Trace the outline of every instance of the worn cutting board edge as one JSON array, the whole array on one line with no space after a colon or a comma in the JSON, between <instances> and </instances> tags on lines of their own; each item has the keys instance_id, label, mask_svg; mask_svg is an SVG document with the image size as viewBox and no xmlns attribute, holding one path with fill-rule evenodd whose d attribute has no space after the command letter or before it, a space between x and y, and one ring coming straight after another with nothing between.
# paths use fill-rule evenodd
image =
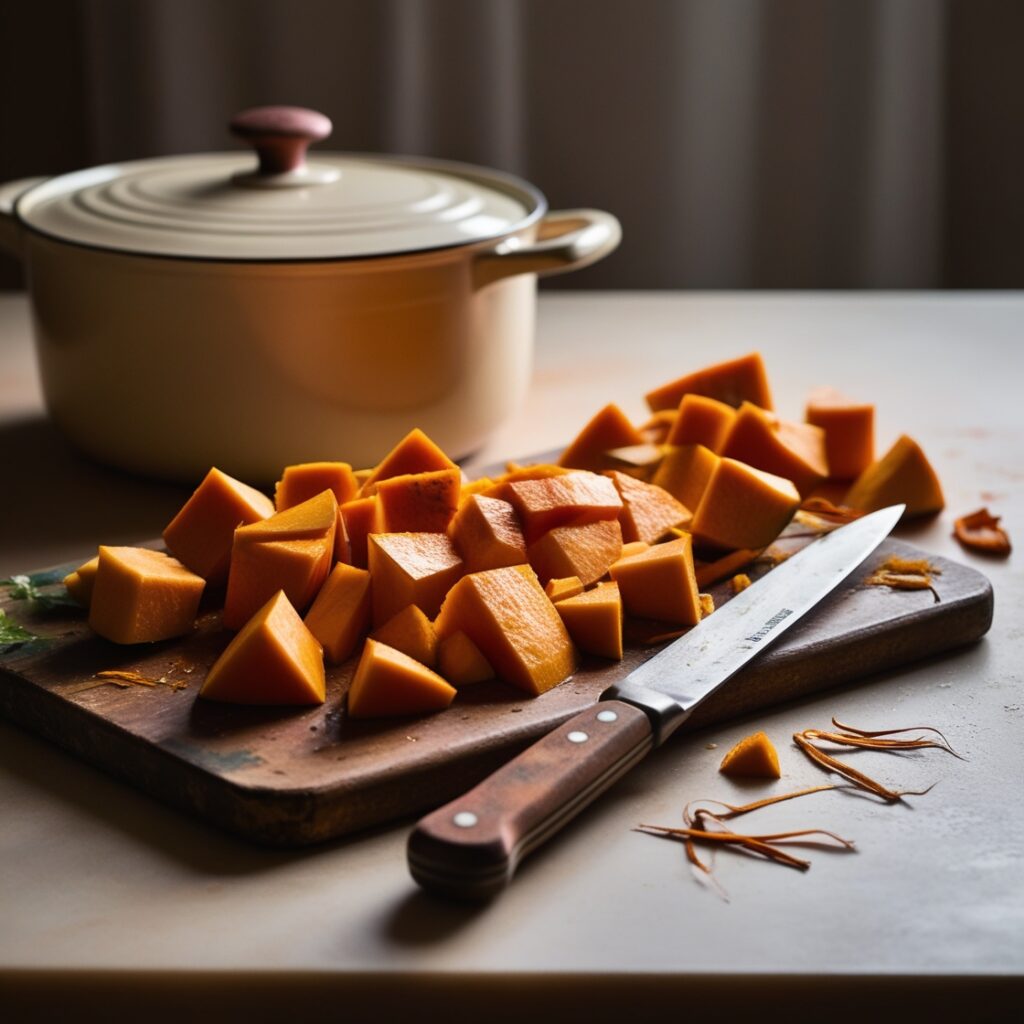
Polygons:
<instances>
[{"instance_id":1,"label":"worn cutting board edge","mask_svg":"<svg viewBox=\"0 0 1024 1024\"><path fill-rule=\"evenodd\" d=\"M302 846L427 810L459 794L529 743L594 701L602 690L659 649L636 650L622 665L587 666L573 679L538 699L521 701L523 708L507 708L514 700L484 711L527 711L517 722L498 733L459 744L443 743L411 765L378 764L357 767L351 778L295 787L251 783L243 772L196 758L196 750L156 743L1 665L6 685L0 688L0 712L13 721L67 749L147 793L248 839L274 846ZM683 729L691 731L968 644L982 637L991 624L993 600L989 582L976 570L942 559L932 559L942 567L942 601L935 605L929 592L895 592L859 584L872 560L779 643L700 707ZM876 562L889 553L921 558L918 550L890 539L873 557ZM414 723L392 727L392 732L421 728Z\"/></svg>"}]
</instances>

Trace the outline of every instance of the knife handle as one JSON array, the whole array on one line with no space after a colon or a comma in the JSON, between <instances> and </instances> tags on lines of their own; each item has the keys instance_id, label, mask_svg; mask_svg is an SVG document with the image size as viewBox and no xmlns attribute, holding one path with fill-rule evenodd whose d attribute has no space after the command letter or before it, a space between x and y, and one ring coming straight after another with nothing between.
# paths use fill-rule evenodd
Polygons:
<instances>
[{"instance_id":1,"label":"knife handle","mask_svg":"<svg viewBox=\"0 0 1024 1024\"><path fill-rule=\"evenodd\" d=\"M412 876L424 889L460 899L482 900L494 896L508 884L519 862L622 776L653 748L653 729L647 714L631 704L612 700L597 703L552 731L467 793L420 820L408 842L408 862Z\"/></svg>"}]
</instances>

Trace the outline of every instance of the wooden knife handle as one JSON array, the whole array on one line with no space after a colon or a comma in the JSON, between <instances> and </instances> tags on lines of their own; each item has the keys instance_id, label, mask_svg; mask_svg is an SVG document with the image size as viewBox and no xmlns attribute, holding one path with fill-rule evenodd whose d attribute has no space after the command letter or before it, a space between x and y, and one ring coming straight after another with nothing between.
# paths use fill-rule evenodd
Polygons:
<instances>
[{"instance_id":1,"label":"wooden knife handle","mask_svg":"<svg viewBox=\"0 0 1024 1024\"><path fill-rule=\"evenodd\" d=\"M413 877L424 889L461 899L482 900L496 895L508 884L519 862L616 781L653 748L653 730L648 716L634 705L612 700L598 703L551 732L464 795L422 819L411 834L408 846L408 864Z\"/></svg>"}]
</instances>

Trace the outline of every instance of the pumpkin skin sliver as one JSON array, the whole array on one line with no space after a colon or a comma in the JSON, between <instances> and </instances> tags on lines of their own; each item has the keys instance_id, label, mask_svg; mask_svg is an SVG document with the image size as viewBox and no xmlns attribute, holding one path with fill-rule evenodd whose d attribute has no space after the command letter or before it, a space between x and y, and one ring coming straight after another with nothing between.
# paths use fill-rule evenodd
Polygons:
<instances>
[{"instance_id":1,"label":"pumpkin skin sliver","mask_svg":"<svg viewBox=\"0 0 1024 1024\"><path fill-rule=\"evenodd\" d=\"M648 550L613 563L609 570L612 578L618 585L626 614L637 617L694 626L701 620L701 609L692 556L692 540L688 534L675 540L652 546Z\"/></svg>"},{"instance_id":2,"label":"pumpkin skin sliver","mask_svg":"<svg viewBox=\"0 0 1024 1024\"><path fill-rule=\"evenodd\" d=\"M606 454L611 449L643 444L645 439L616 404L609 404L599 411L584 427L580 433L565 450L559 460L559 466L582 470L601 470L607 465Z\"/></svg>"},{"instance_id":3,"label":"pumpkin skin sliver","mask_svg":"<svg viewBox=\"0 0 1024 1024\"><path fill-rule=\"evenodd\" d=\"M331 490L339 504L354 499L358 490L358 485L350 464L343 462L317 462L292 465L285 468L275 488L275 506L278 511L289 509L327 490Z\"/></svg>"},{"instance_id":4,"label":"pumpkin skin sliver","mask_svg":"<svg viewBox=\"0 0 1024 1024\"><path fill-rule=\"evenodd\" d=\"M764 364L760 353L754 352L738 358L709 366L661 386L645 396L650 409L654 412L661 410L676 410L685 394L691 393L711 398L733 407L738 407L746 400L765 409L772 409L771 396Z\"/></svg>"},{"instance_id":5,"label":"pumpkin skin sliver","mask_svg":"<svg viewBox=\"0 0 1024 1024\"><path fill-rule=\"evenodd\" d=\"M348 693L347 704L349 718L371 718L416 715L443 710L449 706L457 691L439 675L407 655L372 639L367 639Z\"/></svg>"},{"instance_id":6,"label":"pumpkin skin sliver","mask_svg":"<svg viewBox=\"0 0 1024 1024\"><path fill-rule=\"evenodd\" d=\"M371 634L371 638L405 654L431 669L436 668L438 641L432 622L417 605L408 605Z\"/></svg>"},{"instance_id":7,"label":"pumpkin skin sliver","mask_svg":"<svg viewBox=\"0 0 1024 1024\"><path fill-rule=\"evenodd\" d=\"M466 498L450 523L448 533L464 562L468 572L473 572L525 563L527 559L525 540L512 504L500 499L474 494Z\"/></svg>"},{"instance_id":8,"label":"pumpkin skin sliver","mask_svg":"<svg viewBox=\"0 0 1024 1024\"><path fill-rule=\"evenodd\" d=\"M338 562L334 567L318 593L304 620L307 627L323 648L325 658L333 664L340 664L349 658L369 630L371 615L370 573L366 570Z\"/></svg>"},{"instance_id":9,"label":"pumpkin skin sliver","mask_svg":"<svg viewBox=\"0 0 1024 1024\"><path fill-rule=\"evenodd\" d=\"M763 730L746 737L734 746L724 757L719 769L722 774L738 777L779 779L781 775L777 751Z\"/></svg>"}]
</instances>

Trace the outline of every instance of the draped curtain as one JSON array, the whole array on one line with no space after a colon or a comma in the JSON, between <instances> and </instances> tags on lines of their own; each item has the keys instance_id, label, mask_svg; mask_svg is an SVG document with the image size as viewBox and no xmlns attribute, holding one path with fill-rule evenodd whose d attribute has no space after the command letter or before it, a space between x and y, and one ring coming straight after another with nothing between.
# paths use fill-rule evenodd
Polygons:
<instances>
[{"instance_id":1,"label":"draped curtain","mask_svg":"<svg viewBox=\"0 0 1024 1024\"><path fill-rule=\"evenodd\" d=\"M1024 218L1017 190L1024 164L1020 129L1024 79L1019 53L1024 5L1001 0L253 0L55 0L0 7L0 38L5 57L0 74L0 169L4 178L142 156L233 147L224 126L235 109L279 101L315 107L334 119L331 148L425 154L495 166L531 179L556 207L597 206L616 212L624 226L624 244L612 258L563 282L570 287L928 287L1020 284Z\"/></svg>"}]
</instances>

